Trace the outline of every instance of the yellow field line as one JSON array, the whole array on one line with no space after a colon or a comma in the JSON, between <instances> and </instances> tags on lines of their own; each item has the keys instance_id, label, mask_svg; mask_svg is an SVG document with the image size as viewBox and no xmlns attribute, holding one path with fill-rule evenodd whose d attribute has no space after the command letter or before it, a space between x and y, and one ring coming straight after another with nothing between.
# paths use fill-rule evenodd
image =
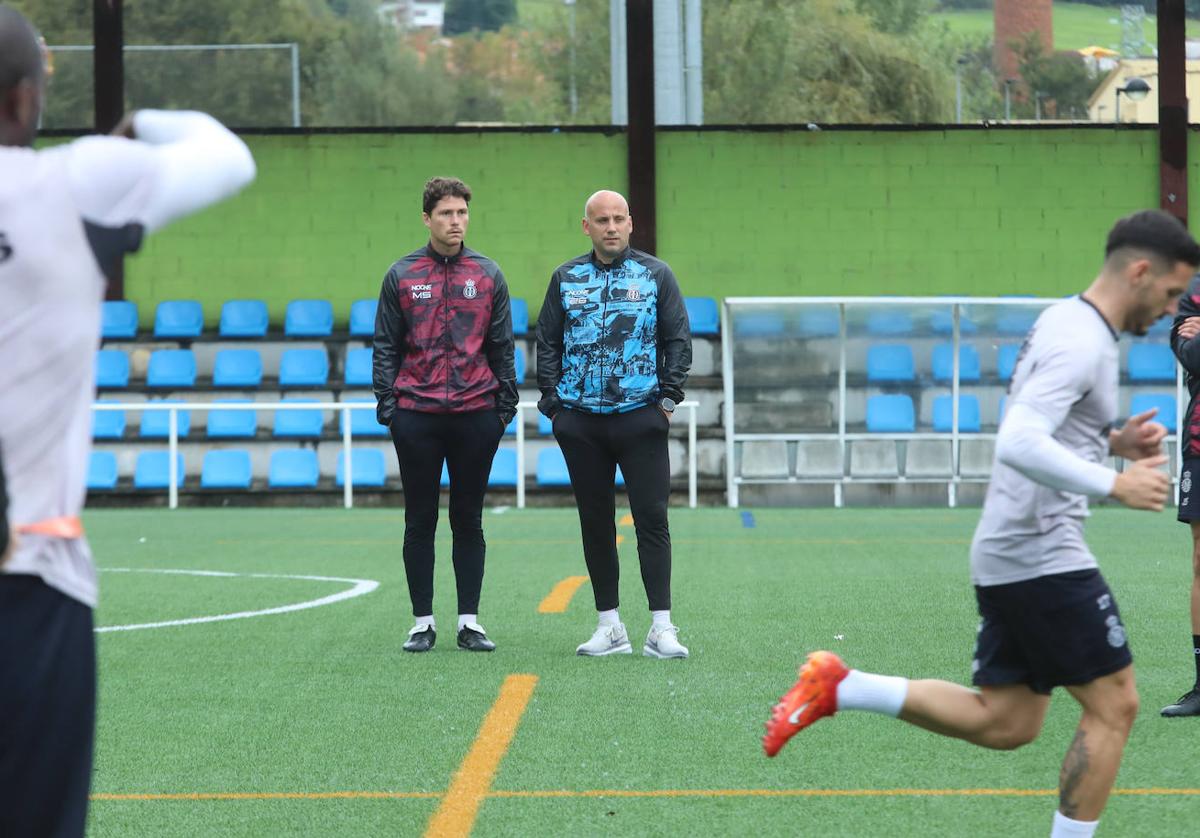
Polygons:
<instances>
[{"instance_id":1,"label":"yellow field line","mask_svg":"<svg viewBox=\"0 0 1200 838\"><path fill-rule=\"evenodd\" d=\"M565 612L572 598L581 585L588 581L588 576L569 576L555 585L548 595L542 600L537 609L538 613L561 613Z\"/></svg>"},{"instance_id":2,"label":"yellow field line","mask_svg":"<svg viewBox=\"0 0 1200 838\"><path fill-rule=\"evenodd\" d=\"M480 805L489 794L495 773L512 740L538 680L534 674L509 675L502 684L499 696L485 718L470 750L454 776L443 800L431 819L425 834L427 838L468 835L473 827Z\"/></svg>"},{"instance_id":3,"label":"yellow field line","mask_svg":"<svg viewBox=\"0 0 1200 838\"><path fill-rule=\"evenodd\" d=\"M482 798L599 798L768 797L998 797L1053 796L1059 792L1053 789L981 789L733 789L659 790L573 790L487 791ZM152 794L130 794L96 793L89 798L96 802L121 801L226 801L294 799L307 800L346 799L437 799L446 795L437 792L354 791L329 792L198 793ZM1129 796L1200 796L1200 788L1130 788L1113 790L1111 794Z\"/></svg>"},{"instance_id":4,"label":"yellow field line","mask_svg":"<svg viewBox=\"0 0 1200 838\"><path fill-rule=\"evenodd\" d=\"M620 518L618 522L619 526L632 526L634 522L633 517L631 513L626 513Z\"/></svg>"}]
</instances>

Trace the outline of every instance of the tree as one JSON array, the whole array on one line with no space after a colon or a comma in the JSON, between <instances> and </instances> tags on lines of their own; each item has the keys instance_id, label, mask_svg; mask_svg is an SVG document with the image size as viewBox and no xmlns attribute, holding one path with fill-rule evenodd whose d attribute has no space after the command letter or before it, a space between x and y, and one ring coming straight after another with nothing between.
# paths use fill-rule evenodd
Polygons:
<instances>
[{"instance_id":1,"label":"tree","mask_svg":"<svg viewBox=\"0 0 1200 838\"><path fill-rule=\"evenodd\" d=\"M515 0L448 0L444 9L443 34L449 36L475 31L498 31L503 27L516 21L517 13Z\"/></svg>"},{"instance_id":2,"label":"tree","mask_svg":"<svg viewBox=\"0 0 1200 838\"><path fill-rule=\"evenodd\" d=\"M1078 53L1046 53L1035 33L1031 34L1013 47L1018 55L1019 71L1025 90L1020 109L1023 116L1032 116L1040 110L1041 115L1055 118L1086 117L1088 101L1097 83L1083 59Z\"/></svg>"}]
</instances>

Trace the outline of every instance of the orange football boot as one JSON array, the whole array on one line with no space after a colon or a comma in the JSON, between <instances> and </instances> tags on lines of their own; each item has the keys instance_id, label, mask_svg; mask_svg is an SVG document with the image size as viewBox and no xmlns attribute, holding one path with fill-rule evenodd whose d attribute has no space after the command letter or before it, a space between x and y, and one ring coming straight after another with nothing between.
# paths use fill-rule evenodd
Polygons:
<instances>
[{"instance_id":1,"label":"orange football boot","mask_svg":"<svg viewBox=\"0 0 1200 838\"><path fill-rule=\"evenodd\" d=\"M821 718L834 715L837 709L837 687L850 671L836 654L826 651L817 651L809 654L804 665L800 668L798 680L793 687L774 707L763 738L763 748L768 757L774 757L792 736Z\"/></svg>"}]
</instances>

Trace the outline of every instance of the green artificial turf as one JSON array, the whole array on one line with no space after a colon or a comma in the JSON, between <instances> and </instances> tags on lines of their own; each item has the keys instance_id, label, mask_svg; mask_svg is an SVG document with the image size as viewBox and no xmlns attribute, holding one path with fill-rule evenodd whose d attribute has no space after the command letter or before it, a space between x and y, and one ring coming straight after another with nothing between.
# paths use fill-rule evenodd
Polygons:
<instances>
[{"instance_id":1,"label":"green artificial turf","mask_svg":"<svg viewBox=\"0 0 1200 838\"><path fill-rule=\"evenodd\" d=\"M573 655L596 621L590 585L579 589L565 614L538 614L538 603L564 577L585 573L574 509L487 511L488 563L480 619L500 648L491 655L460 653L454 646L455 603L447 521L439 532L435 609L440 631L437 649L419 657L399 651L411 619L401 556L401 510L207 510L93 511L85 519L100 568L174 569L368 579L381 585L365 596L295 613L99 635L101 686L94 791L96 795L377 792L428 794L384 799L94 800L90 835L422 835L508 674L531 674L540 679L474 823L473 835L778 835L1002 836L1048 833L1055 796L776 796L726 793L751 790L1052 789L1078 714L1068 695L1057 692L1041 739L1016 752L989 752L870 714L844 713L805 732L770 761L758 742L771 704L790 686L806 651L829 647L865 670L968 682L976 619L966 557L978 510L761 510L749 529L736 509L673 510L674 617L692 658L665 662L636 655L587 660ZM1192 720L1161 720L1157 713L1190 683L1188 608L1190 537L1166 512L1159 516L1102 508L1089 524L1089 537L1122 608L1137 662L1143 706L1117 783L1122 789L1197 788L1200 730ZM346 582L102 572L98 626L114 626L265 609L317 599L351 587ZM1102 822L1102 834L1188 834L1194 824L1197 796L1115 796ZM630 526L623 526L622 612L637 653L649 623ZM580 795L595 792L727 792L646 796Z\"/></svg>"}]
</instances>

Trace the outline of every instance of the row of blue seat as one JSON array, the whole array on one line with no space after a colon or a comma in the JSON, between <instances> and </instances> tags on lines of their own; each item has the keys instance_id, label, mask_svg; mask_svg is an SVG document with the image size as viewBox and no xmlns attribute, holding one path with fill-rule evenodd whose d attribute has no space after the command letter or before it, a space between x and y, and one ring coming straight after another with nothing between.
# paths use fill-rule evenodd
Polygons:
<instances>
[{"instance_id":1,"label":"row of blue seat","mask_svg":"<svg viewBox=\"0 0 1200 838\"><path fill-rule=\"evenodd\" d=\"M917 381L913 350L906 344L879 344L868 347L866 367L868 383L907 383ZM1148 343L1135 343L1130 346L1125 369L1131 382L1155 382L1174 381L1176 377L1176 362L1170 347L1164 344ZM981 363L978 350L972 344L959 344L959 382L974 383L981 381ZM953 344L944 342L932 348L931 371L935 381L948 382L953 380ZM996 362L996 374L1001 381L1011 380L1020 349L1020 344L1012 343L998 347Z\"/></svg>"},{"instance_id":2,"label":"row of blue seat","mask_svg":"<svg viewBox=\"0 0 1200 838\"><path fill-rule=\"evenodd\" d=\"M915 411L912 398L905 394L883 394L867 398L866 427L869 433L916 433ZM1173 393L1147 393L1135 395L1131 400L1130 410L1131 416L1153 408L1159 410L1155 419L1163 424L1172 435L1177 431L1176 401ZM981 412L978 398L970 394L959 395L959 431L963 433L977 433L981 431ZM933 432L948 433L953 430L953 398L949 395L941 395L934 399L932 414ZM1001 398L999 414L1003 415L1005 398Z\"/></svg>"},{"instance_id":3,"label":"row of blue seat","mask_svg":"<svg viewBox=\"0 0 1200 838\"><path fill-rule=\"evenodd\" d=\"M321 439L324 427L323 411L319 409L305 410L275 410L272 432L274 439ZM257 411L243 410L223 410L218 408L209 411L205 435L210 439L252 438L257 435L258 422ZM93 438L99 440L119 440L125 437L127 426L126 410L94 410L93 417ZM387 428L378 424L373 410L356 409L350 412L350 430L353 437L386 437L390 434ZM142 411L138 436L143 439L166 439L169 435L169 415L166 410ZM191 411L185 408L177 411L177 438L186 439L191 433ZM552 434L551 421L538 413L538 433L546 437ZM308 398L288 398L282 400L289 404L317 404L319 400ZM343 403L376 405L373 398L348 398ZM220 399L213 404L250 404L250 399ZM506 429L506 435L515 436L518 421L515 416ZM162 399L153 403L187 405L186 401L178 399ZM338 434L344 433L345 420L339 411Z\"/></svg>"},{"instance_id":4,"label":"row of blue seat","mask_svg":"<svg viewBox=\"0 0 1200 838\"><path fill-rule=\"evenodd\" d=\"M223 349L215 354L212 385L219 388L252 389L262 385L263 365L260 353L255 349ZM195 387L197 367L194 351L187 349L162 349L151 352L147 369L146 386L157 388L187 389ZM327 350L295 348L283 351L280 362L279 383L280 388L299 387L324 387L329 385L329 359ZM98 351L96 362L96 386L105 389L120 389L128 387L130 379L130 358L123 350L103 349ZM351 348L346 352L343 386L368 388L372 386L373 348ZM514 355L517 384L524 384L526 371L525 353L519 347Z\"/></svg>"},{"instance_id":5,"label":"row of blue seat","mask_svg":"<svg viewBox=\"0 0 1200 838\"><path fill-rule=\"evenodd\" d=\"M777 310L735 309L733 316L734 334L739 337L773 338L791 336L802 338L833 338L840 334L840 316L836 307L805 306L792 318ZM930 312L927 324L919 323L913 313L901 307L879 308L867 313L864 320L853 319L847 326L851 334L862 333L872 336L910 336L925 331L938 335L950 335L953 331L953 311L948 307ZM1041 309L1023 307L1002 309L990 325L990 330L1001 335L1024 336L1032 327ZM963 314L959 321L960 335L973 335L983 331L981 325ZM1155 322L1148 332L1157 336L1169 333L1173 318L1165 317Z\"/></svg>"},{"instance_id":6,"label":"row of blue seat","mask_svg":"<svg viewBox=\"0 0 1200 838\"><path fill-rule=\"evenodd\" d=\"M270 326L267 302L260 300L230 300L222 304L218 335L227 339L253 339L265 337ZM193 339L201 336L204 327L202 303L192 300L161 301L156 307L153 336L162 339ZM285 312L284 335L291 337L326 337L332 335L334 322L332 303L327 300L295 300L288 303ZM133 301L105 301L102 315L102 338L110 340L127 340L136 338L138 328L138 306ZM710 297L685 299L694 335L716 335L720 329L717 302ZM370 337L374 334L377 300L363 299L352 302L347 330L352 337ZM529 330L529 310L525 299L511 298L511 310L514 335L524 336Z\"/></svg>"},{"instance_id":7,"label":"row of blue seat","mask_svg":"<svg viewBox=\"0 0 1200 838\"><path fill-rule=\"evenodd\" d=\"M221 489L249 489L252 481L251 459L248 450L209 450L204 457L200 479L200 488ZM273 488L313 488L318 487L320 475L316 452L311 449L287 449L273 452L270 459L267 484ZM135 465L133 484L136 489L165 489L169 487L169 453L164 451L139 452ZM378 449L352 448L353 484L365 488L386 486L384 453ZM560 448L547 448L538 453L536 478L537 485L544 487L570 486L569 474ZM116 455L107 451L92 451L87 482L88 490L114 490L119 482ZM496 453L489 476L489 486L514 488L517 484L516 450L501 448ZM176 486L183 487L186 476L182 454L176 454ZM340 451L335 478L336 485L344 486L345 455ZM444 488L450 484L448 471L444 463L440 482ZM615 485L624 486L624 479L618 467Z\"/></svg>"}]
</instances>

